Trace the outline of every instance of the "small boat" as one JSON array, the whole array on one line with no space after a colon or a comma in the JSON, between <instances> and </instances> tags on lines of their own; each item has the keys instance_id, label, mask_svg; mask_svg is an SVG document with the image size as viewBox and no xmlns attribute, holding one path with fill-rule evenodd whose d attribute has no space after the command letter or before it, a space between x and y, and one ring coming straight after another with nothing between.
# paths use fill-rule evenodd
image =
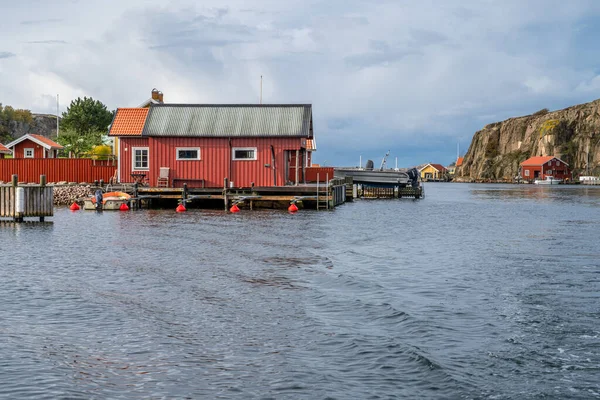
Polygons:
<instances>
[{"instance_id":1,"label":"small boat","mask_svg":"<svg viewBox=\"0 0 600 400\"><path fill-rule=\"evenodd\" d=\"M362 184L370 186L399 187L405 187L409 185L413 187L419 187L419 173L415 168L409 169L384 169L387 158L389 155L389 149L382 161L380 169L374 169L372 160L368 160L365 168L342 168L338 167L334 168L334 176L339 178L352 177L354 183Z\"/></svg>"},{"instance_id":2,"label":"small boat","mask_svg":"<svg viewBox=\"0 0 600 400\"><path fill-rule=\"evenodd\" d=\"M546 176L545 179L536 179L534 180L534 184L543 185L553 185L562 183L562 179L555 178L552 176Z\"/></svg>"},{"instance_id":3,"label":"small boat","mask_svg":"<svg viewBox=\"0 0 600 400\"><path fill-rule=\"evenodd\" d=\"M334 168L334 176L339 178L352 177L354 183L398 186L403 187L409 185L413 185L413 178L415 183L417 180L417 174L413 173L409 175L410 170L378 170L354 168Z\"/></svg>"},{"instance_id":4,"label":"small boat","mask_svg":"<svg viewBox=\"0 0 600 400\"><path fill-rule=\"evenodd\" d=\"M128 204L132 196L124 192L116 192L98 193L98 190L95 195L88 199L85 199L84 204L84 210L119 210L122 204ZM100 199L101 207L99 201Z\"/></svg>"}]
</instances>

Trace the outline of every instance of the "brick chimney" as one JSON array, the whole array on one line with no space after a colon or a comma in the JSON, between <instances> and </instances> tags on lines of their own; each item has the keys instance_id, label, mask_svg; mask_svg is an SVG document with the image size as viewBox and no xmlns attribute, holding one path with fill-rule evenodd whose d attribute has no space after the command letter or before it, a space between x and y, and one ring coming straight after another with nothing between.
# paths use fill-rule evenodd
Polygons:
<instances>
[{"instance_id":1,"label":"brick chimney","mask_svg":"<svg viewBox=\"0 0 600 400\"><path fill-rule=\"evenodd\" d=\"M155 88L153 89L152 90L152 99L158 101L159 101L159 94L160 92Z\"/></svg>"}]
</instances>

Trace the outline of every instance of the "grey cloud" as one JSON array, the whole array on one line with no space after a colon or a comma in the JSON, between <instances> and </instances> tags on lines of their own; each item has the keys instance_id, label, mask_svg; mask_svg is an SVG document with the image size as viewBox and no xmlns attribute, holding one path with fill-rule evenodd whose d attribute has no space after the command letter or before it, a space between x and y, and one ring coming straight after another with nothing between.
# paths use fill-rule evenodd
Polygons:
<instances>
[{"instance_id":1,"label":"grey cloud","mask_svg":"<svg viewBox=\"0 0 600 400\"><path fill-rule=\"evenodd\" d=\"M252 41L234 40L223 40L215 39L211 40L193 39L187 39L185 40L176 40L160 44L149 46L149 49L156 50L171 48L185 48L206 47L221 47L234 44L245 43L249 43Z\"/></svg>"},{"instance_id":2,"label":"grey cloud","mask_svg":"<svg viewBox=\"0 0 600 400\"><path fill-rule=\"evenodd\" d=\"M382 40L370 40L369 43L369 47L374 50L377 51L387 51L391 48L390 47L388 43Z\"/></svg>"},{"instance_id":3,"label":"grey cloud","mask_svg":"<svg viewBox=\"0 0 600 400\"><path fill-rule=\"evenodd\" d=\"M4 59L17 56L16 55L16 54L9 52L0 52L0 59Z\"/></svg>"},{"instance_id":4,"label":"grey cloud","mask_svg":"<svg viewBox=\"0 0 600 400\"><path fill-rule=\"evenodd\" d=\"M32 44L68 44L68 42L61 40L43 40L39 41L29 41L25 43Z\"/></svg>"},{"instance_id":5,"label":"grey cloud","mask_svg":"<svg viewBox=\"0 0 600 400\"><path fill-rule=\"evenodd\" d=\"M416 43L414 44L421 46L431 45L443 43L449 39L446 36L440 33L433 31L417 29L411 29L410 33L412 38Z\"/></svg>"},{"instance_id":6,"label":"grey cloud","mask_svg":"<svg viewBox=\"0 0 600 400\"><path fill-rule=\"evenodd\" d=\"M55 23L63 21L63 19L58 19L52 18L54 19L48 19L30 20L26 20L21 22L22 25L35 25L51 23Z\"/></svg>"},{"instance_id":7,"label":"grey cloud","mask_svg":"<svg viewBox=\"0 0 600 400\"><path fill-rule=\"evenodd\" d=\"M344 58L345 62L350 65L361 68L365 68L373 66L396 62L408 56L423 54L419 51L415 50L391 50L393 51L377 52L369 52L348 56Z\"/></svg>"}]
</instances>

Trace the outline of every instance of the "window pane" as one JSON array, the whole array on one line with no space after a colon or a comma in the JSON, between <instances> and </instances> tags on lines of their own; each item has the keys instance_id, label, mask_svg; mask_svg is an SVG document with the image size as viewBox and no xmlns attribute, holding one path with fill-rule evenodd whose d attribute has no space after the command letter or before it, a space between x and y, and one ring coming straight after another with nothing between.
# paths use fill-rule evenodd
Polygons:
<instances>
[{"instance_id":1,"label":"window pane","mask_svg":"<svg viewBox=\"0 0 600 400\"><path fill-rule=\"evenodd\" d=\"M235 150L235 158L238 159L253 159L254 157L254 150Z\"/></svg>"},{"instance_id":2,"label":"window pane","mask_svg":"<svg viewBox=\"0 0 600 400\"><path fill-rule=\"evenodd\" d=\"M136 149L134 155L134 167L137 168L141 168L145 169L148 168L148 150L146 149Z\"/></svg>"},{"instance_id":3,"label":"window pane","mask_svg":"<svg viewBox=\"0 0 600 400\"><path fill-rule=\"evenodd\" d=\"M178 153L178 158L181 159L199 159L198 154L198 150L193 150L187 149L185 150L179 150Z\"/></svg>"}]
</instances>

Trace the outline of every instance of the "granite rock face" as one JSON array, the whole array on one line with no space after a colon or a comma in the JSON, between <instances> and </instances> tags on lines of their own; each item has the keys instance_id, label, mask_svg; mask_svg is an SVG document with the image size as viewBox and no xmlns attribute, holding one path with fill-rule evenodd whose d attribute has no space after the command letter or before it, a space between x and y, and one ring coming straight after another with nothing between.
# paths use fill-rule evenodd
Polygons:
<instances>
[{"instance_id":1,"label":"granite rock face","mask_svg":"<svg viewBox=\"0 0 600 400\"><path fill-rule=\"evenodd\" d=\"M49 138L52 137L56 137L56 115L40 114L32 114L33 121L30 123L15 121L9 121L8 128L9 132L13 139L17 139L26 134L38 134Z\"/></svg>"},{"instance_id":2,"label":"granite rock face","mask_svg":"<svg viewBox=\"0 0 600 400\"><path fill-rule=\"evenodd\" d=\"M489 124L475 134L461 166L456 169L456 181L501 180L511 181L519 174L519 164L531 156L555 156L568 163L575 176L589 174L600 175L600 99L595 101L556 111L541 110L531 115L509 119L502 122Z\"/></svg>"}]
</instances>

